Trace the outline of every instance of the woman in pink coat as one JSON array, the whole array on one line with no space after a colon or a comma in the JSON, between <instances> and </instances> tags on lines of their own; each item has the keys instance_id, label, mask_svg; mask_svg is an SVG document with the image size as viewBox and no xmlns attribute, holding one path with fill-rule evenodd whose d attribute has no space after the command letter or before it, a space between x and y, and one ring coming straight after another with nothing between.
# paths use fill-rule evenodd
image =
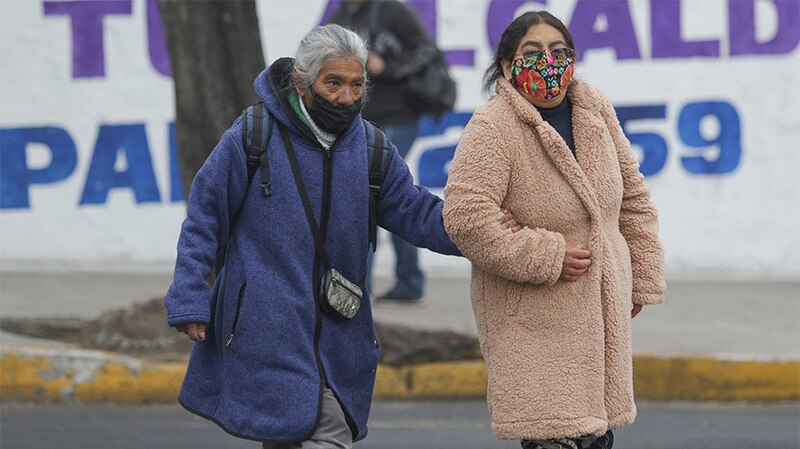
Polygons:
<instances>
[{"instance_id":1,"label":"woman in pink coat","mask_svg":"<svg viewBox=\"0 0 800 449\"><path fill-rule=\"evenodd\" d=\"M482 351L489 373L487 396L494 434L500 439L520 439L524 449L575 448L606 449L613 445L612 429L632 423L636 415L632 379L631 320L644 305L661 303L664 294L663 253L658 236L657 212L609 99L586 82L573 78L575 53L571 35L562 22L546 12L529 12L514 20L503 33L495 59L486 76L487 91L493 84L497 94L476 111L466 128L456 152L445 191L444 223L449 235L473 265L472 298ZM494 218L505 208L525 228L515 233L502 227Z\"/></svg>"}]
</instances>

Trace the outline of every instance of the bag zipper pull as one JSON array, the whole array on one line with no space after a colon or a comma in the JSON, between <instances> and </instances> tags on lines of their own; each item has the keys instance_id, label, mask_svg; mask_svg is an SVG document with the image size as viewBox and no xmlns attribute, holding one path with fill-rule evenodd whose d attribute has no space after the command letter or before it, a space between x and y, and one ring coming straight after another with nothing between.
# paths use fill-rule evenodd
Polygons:
<instances>
[{"instance_id":1,"label":"bag zipper pull","mask_svg":"<svg viewBox=\"0 0 800 449\"><path fill-rule=\"evenodd\" d=\"M234 338L234 333L231 333L225 344L225 348L228 348L231 344Z\"/></svg>"}]
</instances>

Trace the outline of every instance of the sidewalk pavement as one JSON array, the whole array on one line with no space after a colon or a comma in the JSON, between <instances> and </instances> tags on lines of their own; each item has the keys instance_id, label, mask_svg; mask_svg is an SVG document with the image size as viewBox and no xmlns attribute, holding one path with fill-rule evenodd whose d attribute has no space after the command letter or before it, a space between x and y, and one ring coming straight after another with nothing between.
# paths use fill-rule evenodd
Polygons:
<instances>
[{"instance_id":1,"label":"sidewalk pavement","mask_svg":"<svg viewBox=\"0 0 800 449\"><path fill-rule=\"evenodd\" d=\"M800 400L800 282L709 281L669 279L665 304L647 307L634 321L634 372L637 398L643 399L698 400ZM0 389L3 399L66 401L174 402L185 370L185 363L155 364L118 354L84 350L60 343L0 333ZM164 294L172 279L166 270L67 271L17 271L6 269L0 272L0 316L19 318L94 318L103 310L125 307ZM468 273L430 273L425 297L415 305L376 303L373 308L376 321L400 324L426 330L451 330L472 336L477 335L470 302ZM377 398L452 398L479 397L485 394L486 372L481 360L379 368L375 394ZM374 287L379 294L390 286L388 278L376 278Z\"/></svg>"}]
</instances>

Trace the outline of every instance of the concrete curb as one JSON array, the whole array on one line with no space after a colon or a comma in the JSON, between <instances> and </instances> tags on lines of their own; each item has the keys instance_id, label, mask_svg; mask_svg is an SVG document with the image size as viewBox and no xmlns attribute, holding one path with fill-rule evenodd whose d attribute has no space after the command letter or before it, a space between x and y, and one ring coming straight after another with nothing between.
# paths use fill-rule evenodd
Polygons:
<instances>
[{"instance_id":1,"label":"concrete curb","mask_svg":"<svg viewBox=\"0 0 800 449\"><path fill-rule=\"evenodd\" d=\"M144 362L117 354L67 348L49 348L0 345L0 399L36 402L174 403L186 370L186 363L157 364ZM635 394L638 399L668 400L759 401L800 400L800 361L728 360L710 357L635 355L634 360L634 374ZM401 367L379 366L375 389L375 399L456 399L485 397L487 374L483 361L464 361L422 364Z\"/></svg>"}]
</instances>

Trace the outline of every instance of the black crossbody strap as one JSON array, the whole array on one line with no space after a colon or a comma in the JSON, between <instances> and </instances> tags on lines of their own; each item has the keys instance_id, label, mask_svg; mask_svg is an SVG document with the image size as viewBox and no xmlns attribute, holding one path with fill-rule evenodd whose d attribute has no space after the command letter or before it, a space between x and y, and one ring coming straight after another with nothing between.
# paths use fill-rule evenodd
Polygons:
<instances>
[{"instance_id":1,"label":"black crossbody strap","mask_svg":"<svg viewBox=\"0 0 800 449\"><path fill-rule=\"evenodd\" d=\"M373 126L368 122L364 122L365 130L368 144L369 156L371 160L371 165L369 171L369 241L372 246L373 252L377 250L377 202L380 192L384 176L383 164L384 144L384 137L383 132Z\"/></svg>"},{"instance_id":2,"label":"black crossbody strap","mask_svg":"<svg viewBox=\"0 0 800 449\"><path fill-rule=\"evenodd\" d=\"M314 217L311 205L300 170L296 154L290 139L283 126L279 124L278 128L284 143L295 180L303 205L309 226L315 242L318 252L322 258L326 270L330 270L331 266L327 253L321 232Z\"/></svg>"}]
</instances>

